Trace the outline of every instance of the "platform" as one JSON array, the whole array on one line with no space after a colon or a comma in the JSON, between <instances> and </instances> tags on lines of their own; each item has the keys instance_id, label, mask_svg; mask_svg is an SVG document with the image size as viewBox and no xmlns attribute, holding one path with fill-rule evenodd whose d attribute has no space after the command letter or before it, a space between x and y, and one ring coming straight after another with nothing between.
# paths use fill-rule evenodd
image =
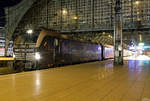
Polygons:
<instances>
[{"instance_id":1,"label":"platform","mask_svg":"<svg viewBox=\"0 0 150 101\"><path fill-rule=\"evenodd\" d=\"M45 70L36 71L13 74L8 75L0 76L0 101L150 101L150 62L148 61L125 61L125 65L121 67L117 66L115 67L114 68L111 60L107 61L104 61L88 63L71 66L68 66L60 68L53 68Z\"/></svg>"}]
</instances>

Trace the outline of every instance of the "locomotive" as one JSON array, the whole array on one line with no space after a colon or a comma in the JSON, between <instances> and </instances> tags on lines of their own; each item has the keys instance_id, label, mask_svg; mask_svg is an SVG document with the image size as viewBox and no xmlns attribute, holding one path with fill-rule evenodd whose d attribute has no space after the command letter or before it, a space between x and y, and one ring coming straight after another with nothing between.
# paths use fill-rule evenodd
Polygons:
<instances>
[{"instance_id":1,"label":"locomotive","mask_svg":"<svg viewBox=\"0 0 150 101\"><path fill-rule=\"evenodd\" d=\"M59 66L76 64L81 63L93 61L100 61L106 59L113 58L113 47L109 47L101 45L102 44L88 42L84 41L75 40L71 39L66 35L61 34L57 32L54 32L47 30L44 29L41 31L36 43L37 52L35 53L36 65L36 69L41 69L53 67Z\"/></svg>"}]
</instances>

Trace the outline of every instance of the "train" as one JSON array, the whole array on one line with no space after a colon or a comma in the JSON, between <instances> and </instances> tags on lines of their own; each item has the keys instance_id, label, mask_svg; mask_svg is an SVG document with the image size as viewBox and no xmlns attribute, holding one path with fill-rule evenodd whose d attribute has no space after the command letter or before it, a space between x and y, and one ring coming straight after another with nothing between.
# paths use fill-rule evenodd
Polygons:
<instances>
[{"instance_id":1,"label":"train","mask_svg":"<svg viewBox=\"0 0 150 101\"><path fill-rule=\"evenodd\" d=\"M74 40L68 37L68 35L57 33L59 32L49 30L47 29L42 29L37 39L36 46L36 51L34 55L35 59L36 60L31 62L32 66L30 69L44 69L54 67L58 67L66 65L70 65L82 63L96 61L101 61L107 59L113 59L114 57L114 51L113 46L107 45L104 46L104 45L98 43L94 43L86 41L84 41Z\"/></svg>"},{"instance_id":2,"label":"train","mask_svg":"<svg viewBox=\"0 0 150 101\"><path fill-rule=\"evenodd\" d=\"M103 46L102 44L94 43L83 41L75 40L71 39L66 35L61 34L56 32L53 32L46 30L43 29L40 34L38 38L36 43L37 51L35 55L36 60L36 67L37 69L41 69L53 67L59 66L76 64L81 63L93 61L101 61L101 60L113 58L113 47L107 46Z\"/></svg>"}]
</instances>

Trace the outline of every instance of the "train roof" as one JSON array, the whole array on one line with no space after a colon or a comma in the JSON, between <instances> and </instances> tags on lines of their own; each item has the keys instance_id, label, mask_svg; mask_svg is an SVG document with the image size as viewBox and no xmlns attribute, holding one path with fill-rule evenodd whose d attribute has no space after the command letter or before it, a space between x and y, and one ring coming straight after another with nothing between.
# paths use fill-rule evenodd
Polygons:
<instances>
[{"instance_id":1,"label":"train roof","mask_svg":"<svg viewBox=\"0 0 150 101\"><path fill-rule=\"evenodd\" d=\"M69 36L64 34L60 34L59 32L53 30L47 29L42 29L36 43L36 47L39 47L41 44L44 38L47 36L58 38L72 40L82 42L88 43L99 44L101 43L95 43L88 41L75 40L71 38L69 38Z\"/></svg>"},{"instance_id":2,"label":"train roof","mask_svg":"<svg viewBox=\"0 0 150 101\"><path fill-rule=\"evenodd\" d=\"M69 36L65 35L58 33L58 32L45 29L42 29L40 33L36 43L36 47L39 47L41 44L43 40L46 36L55 37L59 38L68 39L67 37Z\"/></svg>"}]
</instances>

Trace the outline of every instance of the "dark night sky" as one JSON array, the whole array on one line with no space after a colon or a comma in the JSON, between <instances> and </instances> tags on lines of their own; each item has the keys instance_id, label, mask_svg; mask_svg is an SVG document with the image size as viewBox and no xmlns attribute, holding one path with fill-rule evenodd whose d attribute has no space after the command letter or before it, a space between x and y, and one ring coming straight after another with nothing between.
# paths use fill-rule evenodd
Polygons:
<instances>
[{"instance_id":1,"label":"dark night sky","mask_svg":"<svg viewBox=\"0 0 150 101\"><path fill-rule=\"evenodd\" d=\"M4 8L7 7L15 5L21 1L22 0L0 0L0 26L4 26L5 22L5 17Z\"/></svg>"}]
</instances>

